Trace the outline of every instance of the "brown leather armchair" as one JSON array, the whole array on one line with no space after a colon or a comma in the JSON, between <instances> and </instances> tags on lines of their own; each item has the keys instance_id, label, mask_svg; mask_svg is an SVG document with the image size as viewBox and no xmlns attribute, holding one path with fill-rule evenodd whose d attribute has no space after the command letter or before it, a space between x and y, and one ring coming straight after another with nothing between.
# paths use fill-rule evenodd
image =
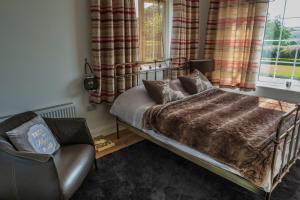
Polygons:
<instances>
[{"instance_id":1,"label":"brown leather armchair","mask_svg":"<svg viewBox=\"0 0 300 200\"><path fill-rule=\"evenodd\" d=\"M94 143L88 128L84 119L79 118L73 119L56 119L44 118L44 119L62 147L53 155L38 154L26 152L17 151L4 133L11 130L36 116L34 112L26 112L15 116L5 121L0 124L0 199L27 199L25 200L36 199L50 200L59 199L69 199L79 187L93 166L95 159L95 154Z\"/></svg>"}]
</instances>

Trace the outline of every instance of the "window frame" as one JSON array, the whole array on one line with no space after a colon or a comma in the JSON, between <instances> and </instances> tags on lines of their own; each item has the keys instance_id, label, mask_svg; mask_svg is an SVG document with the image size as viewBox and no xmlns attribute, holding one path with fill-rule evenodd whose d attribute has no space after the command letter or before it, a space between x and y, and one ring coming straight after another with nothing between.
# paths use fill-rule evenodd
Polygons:
<instances>
[{"instance_id":1,"label":"window frame","mask_svg":"<svg viewBox=\"0 0 300 200\"><path fill-rule=\"evenodd\" d=\"M280 23L281 27L280 32L279 39L269 40L271 39L265 39L265 34L264 34L262 48L262 53L260 61L260 65L257 79L257 83L256 85L260 87L265 87L294 91L299 92L300 86L300 80L293 81L295 80L295 75L297 64L300 64L300 62L297 62L297 59L300 54L299 46L296 50L295 55L293 59L293 61L279 61L280 55L280 50L282 42L290 41L291 42L295 42L300 45L300 38L298 39L287 39L289 40L282 39L282 36L285 23L285 20L290 18L286 18L287 6L287 2L290 0L284 0L284 5L282 18L280 19ZM260 79L264 76L260 76L263 61L265 62L274 63L276 67L279 62L281 63L290 64L292 65L290 65L293 69L290 79L285 78L279 79L281 78L276 78L277 67L274 69L273 74L272 80L269 81ZM277 47L275 60L270 59L272 60L269 61L263 58L263 52L265 45L266 40L268 42L278 42ZM267 16L269 16L269 10L270 12L269 8L268 11ZM293 17L295 18L299 18L300 20L300 16L298 17ZM288 86L288 84L289 83L292 85ZM266 27L265 25L265 29L264 33L266 30Z\"/></svg>"}]
</instances>

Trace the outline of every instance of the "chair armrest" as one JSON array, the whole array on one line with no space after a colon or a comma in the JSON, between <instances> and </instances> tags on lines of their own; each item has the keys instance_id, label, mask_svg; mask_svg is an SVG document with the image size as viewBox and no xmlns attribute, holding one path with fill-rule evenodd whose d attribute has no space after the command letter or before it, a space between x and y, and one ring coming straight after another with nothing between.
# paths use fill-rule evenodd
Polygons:
<instances>
[{"instance_id":1,"label":"chair armrest","mask_svg":"<svg viewBox=\"0 0 300 200\"><path fill-rule=\"evenodd\" d=\"M27 152L18 151L20 152L16 152L15 155L17 157L40 163L45 163L49 162L50 159L52 159L52 156L47 154L39 154Z\"/></svg>"},{"instance_id":2,"label":"chair armrest","mask_svg":"<svg viewBox=\"0 0 300 200\"><path fill-rule=\"evenodd\" d=\"M49 155L38 154L22 152L5 151L0 149L0 161L1 165L0 176L0 199L62 199L62 194L61 190L58 176L56 168L52 157Z\"/></svg>"},{"instance_id":3,"label":"chair armrest","mask_svg":"<svg viewBox=\"0 0 300 200\"><path fill-rule=\"evenodd\" d=\"M86 123L86 120L83 118L44 118L45 121L62 146L66 145L79 144L87 144L94 145L94 142L91 135Z\"/></svg>"}]
</instances>

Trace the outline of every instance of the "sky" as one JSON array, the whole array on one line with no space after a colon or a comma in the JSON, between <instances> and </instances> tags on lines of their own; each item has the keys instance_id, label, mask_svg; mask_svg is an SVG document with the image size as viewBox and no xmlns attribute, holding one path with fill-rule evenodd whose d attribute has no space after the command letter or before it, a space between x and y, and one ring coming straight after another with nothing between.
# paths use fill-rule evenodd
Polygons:
<instances>
[{"instance_id":1,"label":"sky","mask_svg":"<svg viewBox=\"0 0 300 200\"><path fill-rule=\"evenodd\" d=\"M279 15L282 17L284 13L284 9L283 9L285 5L285 1L286 1L286 5L285 20L285 26L292 27L300 27L300 0L275 0L275 1L270 3L269 10L269 14L271 18L275 18L274 17Z\"/></svg>"}]
</instances>

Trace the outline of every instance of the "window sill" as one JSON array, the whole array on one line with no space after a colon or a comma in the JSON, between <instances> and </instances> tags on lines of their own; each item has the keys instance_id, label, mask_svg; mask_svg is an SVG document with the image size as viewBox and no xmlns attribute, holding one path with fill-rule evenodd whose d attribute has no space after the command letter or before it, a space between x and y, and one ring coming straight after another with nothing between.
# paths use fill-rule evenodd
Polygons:
<instances>
[{"instance_id":1,"label":"window sill","mask_svg":"<svg viewBox=\"0 0 300 200\"><path fill-rule=\"evenodd\" d=\"M268 82L266 82L258 81L256 85L259 88L269 88L277 90L281 90L288 91L294 93L300 93L300 87L298 86L294 86L290 88L288 88L283 84L279 84Z\"/></svg>"}]
</instances>

